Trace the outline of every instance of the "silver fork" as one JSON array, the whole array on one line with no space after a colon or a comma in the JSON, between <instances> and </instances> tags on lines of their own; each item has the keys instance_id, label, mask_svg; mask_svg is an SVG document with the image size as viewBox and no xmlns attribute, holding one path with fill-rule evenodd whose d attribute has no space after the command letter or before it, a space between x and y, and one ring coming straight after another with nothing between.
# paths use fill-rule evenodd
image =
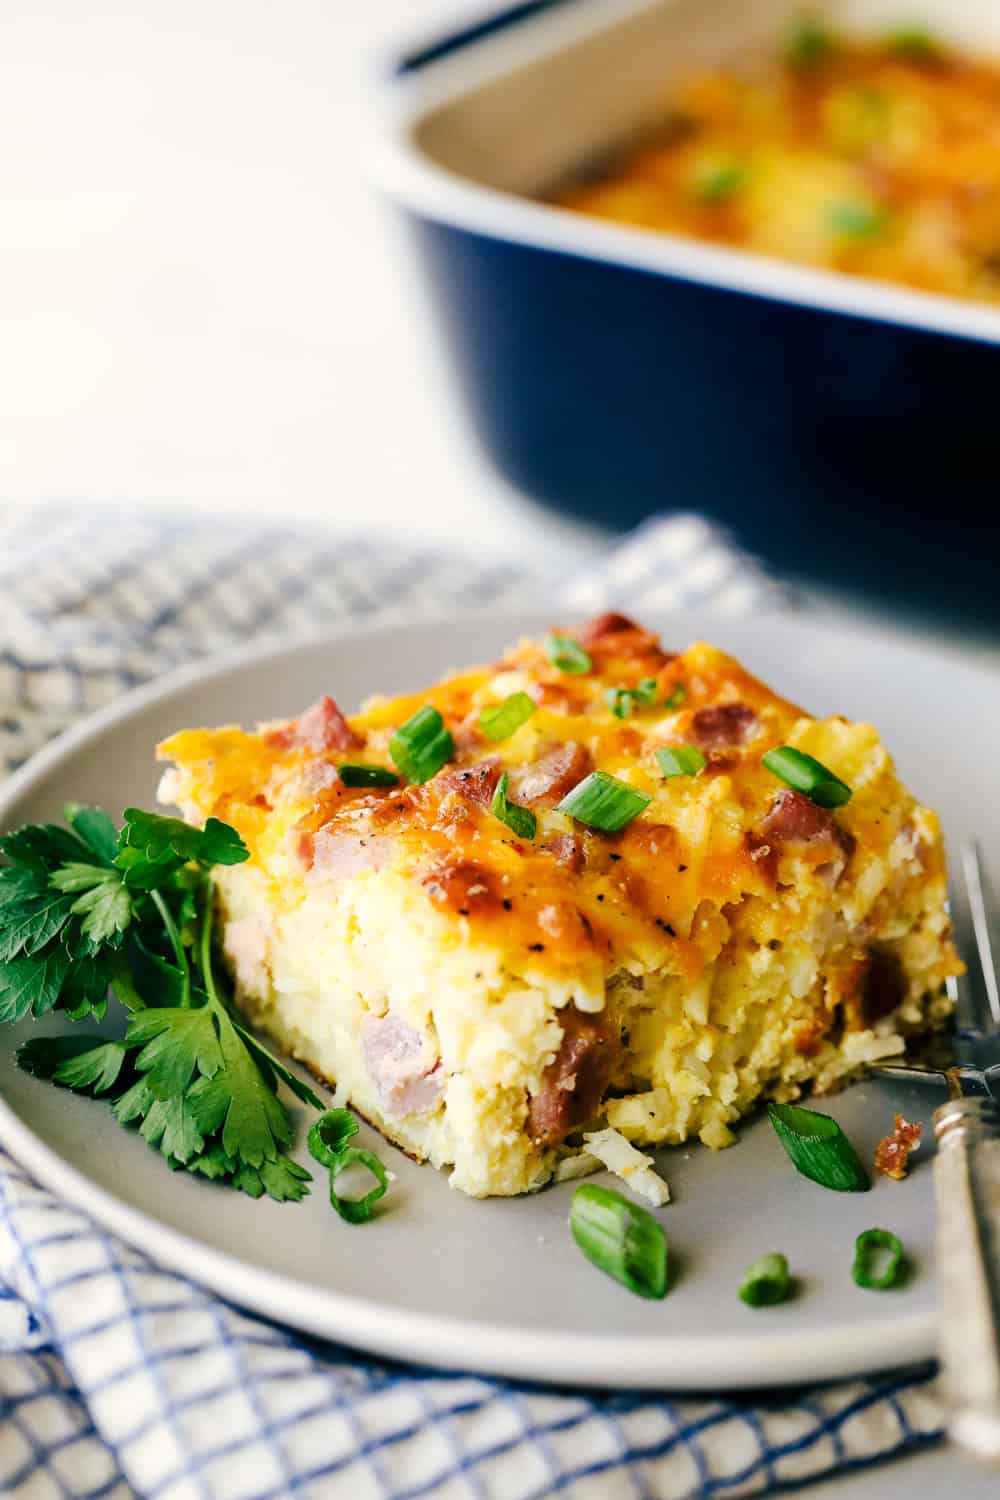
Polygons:
<instances>
[{"instance_id":1,"label":"silver fork","mask_svg":"<svg viewBox=\"0 0 1000 1500\"><path fill-rule=\"evenodd\" d=\"M962 981L949 981L949 992L957 1007L952 1057L933 1065L914 1062L880 1065L875 1071L945 1086L949 1098L932 1116L938 1147L934 1168L937 1257L940 1294L940 1350L949 1432L954 1441L982 1460L1000 1463L1000 978L994 958L989 909L977 845L969 840L959 849L966 899L953 902L957 919L968 919L978 960Z\"/></svg>"}]
</instances>

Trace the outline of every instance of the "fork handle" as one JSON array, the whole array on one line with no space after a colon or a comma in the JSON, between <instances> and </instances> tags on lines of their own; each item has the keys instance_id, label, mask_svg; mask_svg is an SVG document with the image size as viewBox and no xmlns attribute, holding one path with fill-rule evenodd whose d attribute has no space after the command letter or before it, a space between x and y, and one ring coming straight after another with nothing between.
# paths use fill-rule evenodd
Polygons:
<instances>
[{"instance_id":1,"label":"fork handle","mask_svg":"<svg viewBox=\"0 0 1000 1500\"><path fill-rule=\"evenodd\" d=\"M938 1147L934 1170L937 1234L937 1257L941 1304L940 1346L950 1434L954 1441L981 1459L1000 1463L1000 1112L991 1100L977 1096L951 1100L936 1111L933 1118Z\"/></svg>"}]
</instances>

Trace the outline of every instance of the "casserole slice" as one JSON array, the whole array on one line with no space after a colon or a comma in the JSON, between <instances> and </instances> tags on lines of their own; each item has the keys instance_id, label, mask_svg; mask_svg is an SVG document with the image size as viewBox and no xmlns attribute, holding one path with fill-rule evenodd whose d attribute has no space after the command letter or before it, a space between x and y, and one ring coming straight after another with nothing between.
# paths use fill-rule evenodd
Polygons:
<instances>
[{"instance_id":1,"label":"casserole slice","mask_svg":"<svg viewBox=\"0 0 1000 1500\"><path fill-rule=\"evenodd\" d=\"M158 752L170 763L159 794L195 823L214 815L237 827L252 852L248 863L218 870L223 940L239 1007L402 1148L451 1172L452 1185L473 1196L519 1194L574 1171L586 1147L644 1175L636 1147L697 1139L716 1149L732 1142L731 1126L759 1100L832 1089L866 1063L903 1052L906 1036L938 1026L949 1012L942 984L960 969L951 941L939 820L902 787L874 728L837 717L818 720L781 698L723 653L703 643L673 655L652 634L619 615L604 615L567 635L519 642L499 662L455 675L420 695L372 701L348 720L328 697L288 722L178 732ZM762 756L782 745L801 752L778 766L821 763L829 779L806 795L763 764ZM839 777L846 803L823 807Z\"/></svg>"}]
</instances>

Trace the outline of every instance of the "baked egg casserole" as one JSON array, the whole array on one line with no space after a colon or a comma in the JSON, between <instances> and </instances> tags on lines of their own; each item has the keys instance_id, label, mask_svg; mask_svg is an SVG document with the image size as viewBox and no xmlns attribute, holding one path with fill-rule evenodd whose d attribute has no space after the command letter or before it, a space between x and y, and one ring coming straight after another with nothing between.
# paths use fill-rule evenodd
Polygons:
<instances>
[{"instance_id":1,"label":"baked egg casserole","mask_svg":"<svg viewBox=\"0 0 1000 1500\"><path fill-rule=\"evenodd\" d=\"M693 237L803 264L887 281L941 294L990 302L1000 301L1000 65L961 55L913 26L871 41L834 34L818 18L797 21L783 48L722 63L665 87L661 126L554 197L559 205L615 222Z\"/></svg>"},{"instance_id":2,"label":"baked egg casserole","mask_svg":"<svg viewBox=\"0 0 1000 1500\"><path fill-rule=\"evenodd\" d=\"M575 630L516 644L500 661L452 676L419 695L373 699L348 719L328 696L291 721L180 731L158 748L168 768L159 795L198 825L212 815L237 828L252 857L216 872L222 940L240 1009L409 1154L451 1171L451 1184L472 1196L519 1194L606 1163L655 1201L667 1191L640 1148L696 1138L713 1149L730 1144L733 1124L762 1098L784 1101L834 1088L866 1064L902 1054L908 1037L940 1026L950 1010L943 983L961 969L951 941L940 822L903 787L874 728L836 716L820 720L778 696L728 655L701 642L676 655L624 615L606 614Z\"/></svg>"}]
</instances>

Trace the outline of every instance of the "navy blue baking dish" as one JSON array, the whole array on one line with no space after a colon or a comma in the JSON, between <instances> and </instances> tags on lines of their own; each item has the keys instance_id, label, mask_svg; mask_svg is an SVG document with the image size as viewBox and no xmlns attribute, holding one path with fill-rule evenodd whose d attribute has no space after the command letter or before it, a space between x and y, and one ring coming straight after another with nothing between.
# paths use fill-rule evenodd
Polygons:
<instances>
[{"instance_id":1,"label":"navy blue baking dish","mask_svg":"<svg viewBox=\"0 0 1000 1500\"><path fill-rule=\"evenodd\" d=\"M753 548L786 571L994 626L1000 623L995 549L1000 542L1000 310L575 215L536 200L655 120L671 73L777 41L800 0L620 0L530 0L398 59L378 175L412 231L473 423L492 463L526 493L551 506L614 527L627 527L654 510L699 509L724 520ZM1000 52L1000 12L969 0L922 0L919 12L942 37ZM894 0L826 5L833 23L884 29L901 18Z\"/></svg>"}]
</instances>

